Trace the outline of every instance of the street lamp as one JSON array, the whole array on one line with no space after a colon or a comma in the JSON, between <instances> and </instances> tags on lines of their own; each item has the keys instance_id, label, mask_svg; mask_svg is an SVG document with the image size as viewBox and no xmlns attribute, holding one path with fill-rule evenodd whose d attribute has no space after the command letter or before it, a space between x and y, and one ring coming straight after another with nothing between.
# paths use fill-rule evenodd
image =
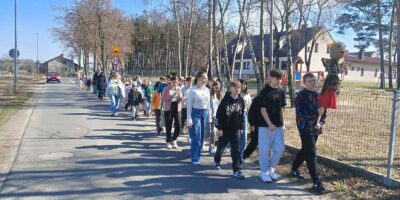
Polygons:
<instances>
[{"instance_id":1,"label":"street lamp","mask_svg":"<svg viewBox=\"0 0 400 200\"><path fill-rule=\"evenodd\" d=\"M15 16L15 44L14 51L15 49L14 54L14 71L13 88L14 93L16 93L17 81L17 50L18 52L17 47L17 0L15 0L15 8L14 12Z\"/></svg>"},{"instance_id":2,"label":"street lamp","mask_svg":"<svg viewBox=\"0 0 400 200\"><path fill-rule=\"evenodd\" d=\"M36 36L37 42L37 57L36 64L37 76L39 76L39 41L38 43L39 32L37 32L36 34L37 38Z\"/></svg>"}]
</instances>

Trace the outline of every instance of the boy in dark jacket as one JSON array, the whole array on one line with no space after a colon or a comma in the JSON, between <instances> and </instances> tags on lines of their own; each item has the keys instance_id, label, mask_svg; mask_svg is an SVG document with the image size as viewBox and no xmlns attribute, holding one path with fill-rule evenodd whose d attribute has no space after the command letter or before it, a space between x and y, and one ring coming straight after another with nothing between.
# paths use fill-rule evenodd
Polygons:
<instances>
[{"instance_id":1,"label":"boy in dark jacket","mask_svg":"<svg viewBox=\"0 0 400 200\"><path fill-rule=\"evenodd\" d=\"M240 139L240 135L243 129L244 109L245 104L243 98L239 95L241 91L241 85L239 81L232 81L230 84L230 91L232 92L227 92L221 102L218 108L215 121L218 132L217 132L219 139L218 138L219 143L217 149L214 159L215 163L214 168L218 170L221 169L220 164L221 158L224 151L228 143L232 144L231 145L231 153L233 173L234 176L239 179L244 179L245 177L241 171L241 164L240 160L241 158L239 146Z\"/></svg>"},{"instance_id":2,"label":"boy in dark jacket","mask_svg":"<svg viewBox=\"0 0 400 200\"><path fill-rule=\"evenodd\" d=\"M134 119L135 121L138 117L139 109L139 105L143 100L141 93L137 90L137 83L135 82L133 82L132 87L128 95L128 106L131 106L132 114L133 121Z\"/></svg>"},{"instance_id":3,"label":"boy in dark jacket","mask_svg":"<svg viewBox=\"0 0 400 200\"><path fill-rule=\"evenodd\" d=\"M315 88L316 88L316 78L312 73L308 73L303 76L303 81L306 88L299 92L295 100L296 114L296 119L297 125L300 135L302 145L301 149L297 154L295 159L292 165L291 175L298 178L304 178L300 173L298 169L304 161L306 161L307 167L313 182L312 189L317 193L323 193L325 189L319 178L317 171L317 167L316 144L318 137L318 135L322 133L322 127L325 123L326 113L325 109L319 105L319 95Z\"/></svg>"},{"instance_id":4,"label":"boy in dark jacket","mask_svg":"<svg viewBox=\"0 0 400 200\"><path fill-rule=\"evenodd\" d=\"M261 116L260 109L261 109L260 104L260 96L256 96L253 100L250 106L248 113L248 121L250 125L250 130L251 140L246 147L244 151L242 156L243 160L244 160L251 156L251 155L257 147L258 145L258 120Z\"/></svg>"}]
</instances>

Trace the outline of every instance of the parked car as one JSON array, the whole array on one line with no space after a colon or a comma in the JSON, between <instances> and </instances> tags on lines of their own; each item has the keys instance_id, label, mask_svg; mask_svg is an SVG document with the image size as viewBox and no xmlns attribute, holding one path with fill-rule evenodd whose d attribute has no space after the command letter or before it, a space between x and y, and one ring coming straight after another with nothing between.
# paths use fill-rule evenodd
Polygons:
<instances>
[{"instance_id":1,"label":"parked car","mask_svg":"<svg viewBox=\"0 0 400 200\"><path fill-rule=\"evenodd\" d=\"M49 83L51 81L58 81L56 82L61 83L60 78L61 80L61 78L58 72L48 72L47 77L47 83Z\"/></svg>"}]
</instances>

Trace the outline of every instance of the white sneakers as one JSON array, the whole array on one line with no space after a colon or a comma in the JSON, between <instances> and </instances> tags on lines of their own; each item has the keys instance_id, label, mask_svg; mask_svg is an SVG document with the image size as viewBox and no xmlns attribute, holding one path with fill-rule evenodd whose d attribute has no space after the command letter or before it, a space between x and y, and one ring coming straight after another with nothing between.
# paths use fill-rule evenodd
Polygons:
<instances>
[{"instance_id":1,"label":"white sneakers","mask_svg":"<svg viewBox=\"0 0 400 200\"><path fill-rule=\"evenodd\" d=\"M177 141L173 141L172 144L172 148L177 149L178 148Z\"/></svg>"},{"instance_id":2,"label":"white sneakers","mask_svg":"<svg viewBox=\"0 0 400 200\"><path fill-rule=\"evenodd\" d=\"M278 175L275 173L275 169L273 168L272 168L266 172L261 172L261 173L260 177L263 182L271 183L272 181L276 181L278 179Z\"/></svg>"},{"instance_id":3,"label":"white sneakers","mask_svg":"<svg viewBox=\"0 0 400 200\"><path fill-rule=\"evenodd\" d=\"M171 141L173 142L168 142L166 146L167 149L173 149L171 148L177 149L178 147L177 142L175 141Z\"/></svg>"},{"instance_id":4,"label":"white sneakers","mask_svg":"<svg viewBox=\"0 0 400 200\"><path fill-rule=\"evenodd\" d=\"M269 176L269 172L261 172L261 173L260 177L262 181L267 183L271 183L272 181L271 177Z\"/></svg>"}]
</instances>

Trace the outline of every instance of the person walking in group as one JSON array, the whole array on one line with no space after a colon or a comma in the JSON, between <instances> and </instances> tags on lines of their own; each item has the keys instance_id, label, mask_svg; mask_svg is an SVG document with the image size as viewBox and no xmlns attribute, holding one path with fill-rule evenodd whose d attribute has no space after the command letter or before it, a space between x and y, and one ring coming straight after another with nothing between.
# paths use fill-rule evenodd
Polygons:
<instances>
[{"instance_id":1,"label":"person walking in group","mask_svg":"<svg viewBox=\"0 0 400 200\"><path fill-rule=\"evenodd\" d=\"M144 116L149 117L150 109L152 107L150 107L152 91L151 82L150 83L146 80L144 80L142 85L142 89L144 98Z\"/></svg>"},{"instance_id":2,"label":"person walking in group","mask_svg":"<svg viewBox=\"0 0 400 200\"><path fill-rule=\"evenodd\" d=\"M239 179L244 179L245 177L241 171L241 158L240 149L239 145L244 123L244 111L245 103L243 99L240 95L241 85L239 81L232 81L230 84L230 92L227 92L221 102L218 108L215 123L218 129L219 143L214 158L215 163L214 168L220 171L221 167L220 164L222 155L226 146L230 143L231 145L231 153L233 173L234 176Z\"/></svg>"},{"instance_id":3,"label":"person walking in group","mask_svg":"<svg viewBox=\"0 0 400 200\"><path fill-rule=\"evenodd\" d=\"M177 80L174 75L170 80L170 85L165 88L162 93L162 101L164 108L164 114L166 130L166 135L167 149L178 148L177 141L176 141L179 136L180 130L180 121L181 109L182 95L181 88L177 84ZM171 135L172 127L173 122L174 124L174 132L173 136Z\"/></svg>"},{"instance_id":4,"label":"person walking in group","mask_svg":"<svg viewBox=\"0 0 400 200\"><path fill-rule=\"evenodd\" d=\"M161 119L161 96L158 92L158 88L159 88L161 82L159 81L157 81L154 86L154 88L152 96L151 104L152 110L153 110L155 114L156 128L157 134L160 135L162 131L162 129L160 125Z\"/></svg>"},{"instance_id":5,"label":"person walking in group","mask_svg":"<svg viewBox=\"0 0 400 200\"><path fill-rule=\"evenodd\" d=\"M204 142L204 135L206 130L207 123L211 115L209 115L210 105L210 93L209 89L205 86L207 83L207 76L206 72L198 72L194 81L195 85L190 89L189 94L187 101L187 127L189 128L189 132L191 140L191 160L193 164L198 165L202 164L200 163L202 147Z\"/></svg>"},{"instance_id":6,"label":"person walking in group","mask_svg":"<svg viewBox=\"0 0 400 200\"><path fill-rule=\"evenodd\" d=\"M324 125L326 117L325 109L319 105L319 95L316 89L316 77L311 73L306 73L303 77L305 88L297 94L295 101L297 127L299 131L302 145L300 150L297 154L292 164L291 175L301 179L305 178L300 173L299 168L305 160L306 161L307 167L313 183L312 189L318 193L322 193L326 190L319 178L317 171L317 163L316 144L318 137L322 132L322 126Z\"/></svg>"},{"instance_id":7,"label":"person walking in group","mask_svg":"<svg viewBox=\"0 0 400 200\"><path fill-rule=\"evenodd\" d=\"M253 99L253 100L248 110L248 120L250 127L250 135L251 139L249 143L247 145L244 151L243 150L242 159L243 161L251 156L252 153L257 149L258 145L258 121L261 116L260 98L260 94Z\"/></svg>"},{"instance_id":8,"label":"person walking in group","mask_svg":"<svg viewBox=\"0 0 400 200\"><path fill-rule=\"evenodd\" d=\"M75 80L76 88L81 89L81 74L79 70L77 70L75 74Z\"/></svg>"},{"instance_id":9,"label":"person walking in group","mask_svg":"<svg viewBox=\"0 0 400 200\"><path fill-rule=\"evenodd\" d=\"M107 86L107 82L104 72L101 72L97 81L98 95L99 100L103 101L104 100L104 96Z\"/></svg>"},{"instance_id":10,"label":"person walking in group","mask_svg":"<svg viewBox=\"0 0 400 200\"><path fill-rule=\"evenodd\" d=\"M110 104L112 116L117 116L120 102L120 98L125 98L125 89L123 84L121 81L121 76L115 72L112 72L108 85L106 89L106 95L109 96L109 97L111 101L111 106Z\"/></svg>"},{"instance_id":11,"label":"person walking in group","mask_svg":"<svg viewBox=\"0 0 400 200\"><path fill-rule=\"evenodd\" d=\"M99 76L99 72L97 69L93 76L92 81L93 85L92 83L93 91L93 92L97 97L98 95L98 89L97 85Z\"/></svg>"},{"instance_id":12,"label":"person walking in group","mask_svg":"<svg viewBox=\"0 0 400 200\"><path fill-rule=\"evenodd\" d=\"M240 94L243 99L245 103L244 112L243 131L240 138L240 151L241 155L242 155L247 143L247 132L248 114L249 108L252 102L250 94L248 94L247 82L245 80L241 79L240 81L241 85L241 94ZM243 159L240 161L243 162ZM242 157L244 156L241 156L241 159Z\"/></svg>"},{"instance_id":13,"label":"person walking in group","mask_svg":"<svg viewBox=\"0 0 400 200\"><path fill-rule=\"evenodd\" d=\"M271 79L270 84L266 85L261 94L261 113L262 117L260 118L258 135L259 157L259 163L261 172L260 176L263 182L272 182L273 180L277 180L278 177L275 171L275 167L277 166L285 148L284 143L284 124L283 109L286 105L286 96L284 91L279 87L282 75L280 71L275 69L270 72Z\"/></svg>"},{"instance_id":14,"label":"person walking in group","mask_svg":"<svg viewBox=\"0 0 400 200\"><path fill-rule=\"evenodd\" d=\"M132 112L132 118L135 122L138 118L139 110L139 106L142 101L143 101L141 93L137 90L137 82L133 82L132 84L132 88L130 90L128 97L128 104L131 108Z\"/></svg>"},{"instance_id":15,"label":"person walking in group","mask_svg":"<svg viewBox=\"0 0 400 200\"><path fill-rule=\"evenodd\" d=\"M211 89L211 99L210 104L211 110L210 114L211 116L210 131L210 135L209 133L210 138L209 153L216 153L215 140L215 127L217 111L218 108L222 97L221 90L221 86L220 82L216 81L215 81Z\"/></svg>"},{"instance_id":16,"label":"person walking in group","mask_svg":"<svg viewBox=\"0 0 400 200\"><path fill-rule=\"evenodd\" d=\"M189 92L192 86L192 77L187 77L185 80L185 84L182 88L182 94L183 98L182 103L181 122L181 133L185 132L184 131L185 123L187 119L187 101L189 94ZM190 141L190 137L188 135L188 141Z\"/></svg>"}]
</instances>

